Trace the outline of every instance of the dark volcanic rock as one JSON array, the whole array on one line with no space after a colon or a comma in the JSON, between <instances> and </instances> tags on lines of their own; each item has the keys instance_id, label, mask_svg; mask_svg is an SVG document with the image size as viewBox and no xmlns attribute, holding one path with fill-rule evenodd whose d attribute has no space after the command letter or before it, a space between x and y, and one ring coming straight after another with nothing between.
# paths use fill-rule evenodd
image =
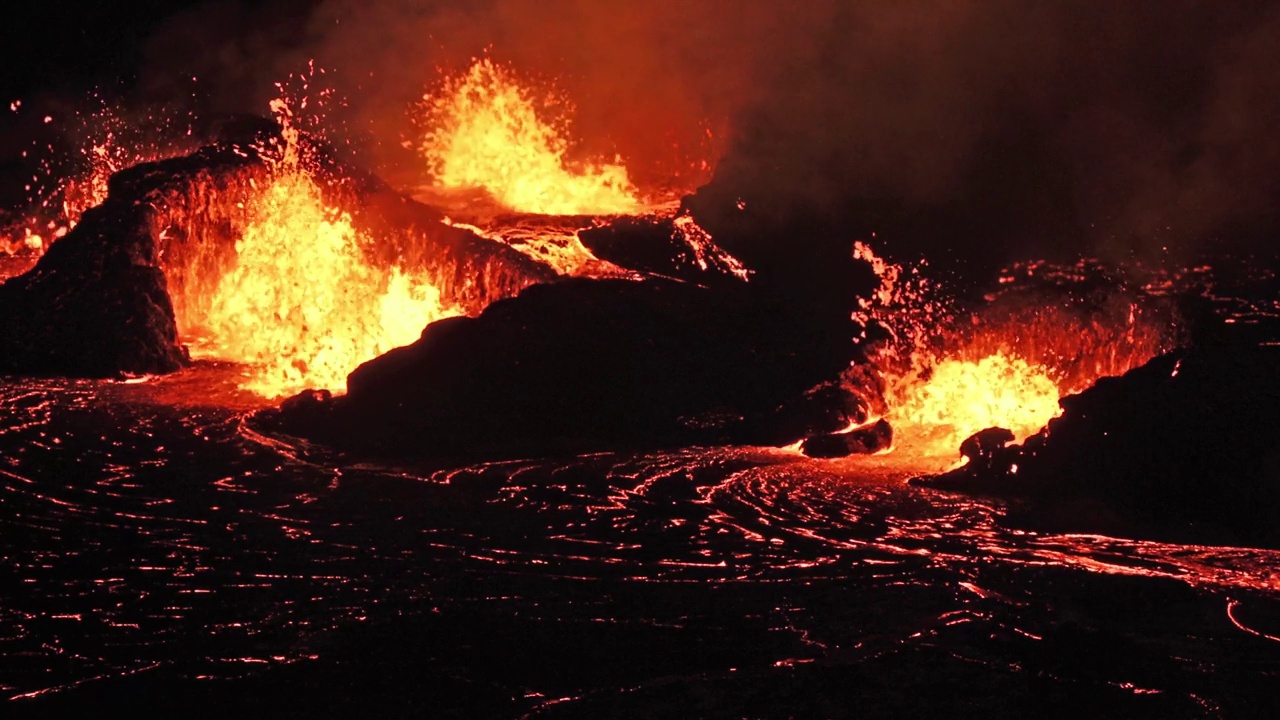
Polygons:
<instances>
[{"instance_id":1,"label":"dark volcanic rock","mask_svg":"<svg viewBox=\"0 0 1280 720\"><path fill-rule=\"evenodd\" d=\"M857 454L870 454L892 446L893 430L887 421L882 419L868 426L844 433L836 433L811 437L804 441L800 449L805 455L815 458L834 458Z\"/></svg>"},{"instance_id":2,"label":"dark volcanic rock","mask_svg":"<svg viewBox=\"0 0 1280 720\"><path fill-rule=\"evenodd\" d=\"M272 178L271 140L278 137L279 126L259 119L226 128L220 142L183 157L139 165L111 177L106 202L88 211L72 231L56 242L31 270L0 285L0 371L97 377L129 373L161 373L175 371L187 361L174 317L200 302L234 260L235 242L247 224L246 202ZM395 192L372 175L326 158L322 148L308 147L327 201L350 212L355 225L375 239L372 261L430 277L445 301L474 313L496 298L511 297L530 284L555 279L554 270L506 246L444 224L439 213Z\"/></svg>"},{"instance_id":3,"label":"dark volcanic rock","mask_svg":"<svg viewBox=\"0 0 1280 720\"><path fill-rule=\"evenodd\" d=\"M1148 534L1175 539L1280 544L1280 347L1218 347L1188 350L1161 356L1119 378L1101 379L1094 388L1062 400L1063 415L1022 445L992 451L990 464L973 463L951 473L918 483L946 489L991 493L1026 500L1024 520L1060 529Z\"/></svg>"},{"instance_id":4,"label":"dark volcanic rock","mask_svg":"<svg viewBox=\"0 0 1280 720\"><path fill-rule=\"evenodd\" d=\"M705 284L728 281L740 281L744 269L736 259L719 247L711 236L697 226L689 216L677 217L644 216L619 218L605 225L579 232L577 237L598 258L631 270Z\"/></svg>"},{"instance_id":5,"label":"dark volcanic rock","mask_svg":"<svg viewBox=\"0 0 1280 720\"><path fill-rule=\"evenodd\" d=\"M960 454L974 464L989 465L1004 447L1015 440L1014 434L1005 428L997 427L991 427L978 432L966 439L960 446Z\"/></svg>"},{"instance_id":6,"label":"dark volcanic rock","mask_svg":"<svg viewBox=\"0 0 1280 720\"><path fill-rule=\"evenodd\" d=\"M260 415L259 420L271 428L355 450L451 460L538 455L605 449L734 442L785 444L805 437L796 430L804 427L780 409L847 367L852 350L850 321L822 332L796 319L795 310L775 296L757 292L749 283L737 283L715 290L675 281L576 280L528 288L519 297L493 304L477 318L455 318L431 324L417 343L391 352L358 368L348 379L349 394L311 407L287 407ZM857 407L827 413L829 403L814 400L830 432ZM848 397L834 392L831 403L848 403ZM873 285L868 273L861 284L868 293Z\"/></svg>"},{"instance_id":7,"label":"dark volcanic rock","mask_svg":"<svg viewBox=\"0 0 1280 720\"><path fill-rule=\"evenodd\" d=\"M849 239L830 243L830 253L802 257L788 251L788 237L773 236L776 252L743 283L716 247L725 238L700 237L706 271L696 257L673 260L675 221L617 221L610 228L584 233L583 241L609 260L659 276L643 282L580 279L529 288L516 298L492 304L478 317L447 320L431 325L418 342L367 363L348 377L348 394L325 402L261 413L257 421L272 429L367 453L431 458L443 462L598 450L723 443L783 445L864 421L874 388L857 395L834 383L859 358L850 311L880 284L867 263L853 259Z\"/></svg>"},{"instance_id":8,"label":"dark volcanic rock","mask_svg":"<svg viewBox=\"0 0 1280 720\"><path fill-rule=\"evenodd\" d=\"M51 247L34 269L0 286L0 371L102 377L125 373L164 373L179 369L188 359L178 340L173 308L149 223L149 208L131 203L112 203L87 211L78 227Z\"/></svg>"},{"instance_id":9,"label":"dark volcanic rock","mask_svg":"<svg viewBox=\"0 0 1280 720\"><path fill-rule=\"evenodd\" d=\"M186 352L179 342L173 304L162 258L169 252L170 260L230 227L237 212L235 202L210 202L217 197L243 198L254 178L262 176L263 163L250 153L234 151L238 140L260 140L266 120L238 129L220 145L207 147L189 156L140 165L111 177L107 201L87 211L73 230L52 245L34 267L0 286L0 371L94 377L106 377L126 373L161 373L174 371L188 362Z\"/></svg>"},{"instance_id":10,"label":"dark volcanic rock","mask_svg":"<svg viewBox=\"0 0 1280 720\"><path fill-rule=\"evenodd\" d=\"M838 381L824 383L785 403L766 418L772 432L780 438L805 438L828 433L838 429L865 423L868 418L868 398L855 392L850 384ZM785 440L772 444L788 444Z\"/></svg>"}]
</instances>

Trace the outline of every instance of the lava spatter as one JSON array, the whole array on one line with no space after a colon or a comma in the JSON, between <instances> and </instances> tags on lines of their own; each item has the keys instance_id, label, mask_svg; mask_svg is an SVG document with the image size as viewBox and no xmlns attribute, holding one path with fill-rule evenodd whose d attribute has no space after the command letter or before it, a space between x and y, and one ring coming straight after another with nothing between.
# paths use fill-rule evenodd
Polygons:
<instances>
[{"instance_id":1,"label":"lava spatter","mask_svg":"<svg viewBox=\"0 0 1280 720\"><path fill-rule=\"evenodd\" d=\"M217 282L202 317L192 319L210 336L217 356L246 363L253 368L244 386L266 397L279 397L310 388L344 391L348 374L363 362L416 339L429 322L460 312L447 304L430 280L399 267L376 267L367 259L366 248L374 241L356 229L349 214L327 204L303 152L288 103L282 100L272 103L285 140L268 185L247 203L248 222L236 245L236 261Z\"/></svg>"},{"instance_id":2,"label":"lava spatter","mask_svg":"<svg viewBox=\"0 0 1280 720\"><path fill-rule=\"evenodd\" d=\"M1169 340L1167 322L1141 314L1133 303L1101 302L1098 308L1079 310L1062 301L1048 302L1042 298L1010 299L998 308L994 295L988 305L967 311L926 278L920 267L906 267L881 259L869 246L860 242L854 246L854 256L866 261L881 279L880 289L856 311L855 320L881 323L892 330L889 339L870 344L867 350L883 381L887 419L894 425L897 451L924 457L955 457L960 444L972 434L989 427L1005 427L1020 441L1031 435L1060 413L1058 399L1083 390L1101 377L1122 374L1164 351Z\"/></svg>"},{"instance_id":3,"label":"lava spatter","mask_svg":"<svg viewBox=\"0 0 1280 720\"><path fill-rule=\"evenodd\" d=\"M477 59L465 73L445 79L438 91L425 96L419 108L426 131L420 150L439 186L446 188L480 188L489 192L498 203L514 211L549 215L632 214L643 209L638 193L621 161L571 161L564 100L521 81L514 71L488 58Z\"/></svg>"}]
</instances>

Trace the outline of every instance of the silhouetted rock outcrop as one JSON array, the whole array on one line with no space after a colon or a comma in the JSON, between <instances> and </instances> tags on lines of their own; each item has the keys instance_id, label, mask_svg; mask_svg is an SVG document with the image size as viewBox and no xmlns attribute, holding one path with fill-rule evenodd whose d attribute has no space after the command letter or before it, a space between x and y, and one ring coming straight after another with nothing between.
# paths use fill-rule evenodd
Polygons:
<instances>
[{"instance_id":1,"label":"silhouetted rock outcrop","mask_svg":"<svg viewBox=\"0 0 1280 720\"><path fill-rule=\"evenodd\" d=\"M975 433L964 441L959 448L961 454L972 464L989 466L1004 447L1015 440L1015 435L1009 430L999 427L991 427Z\"/></svg>"},{"instance_id":2,"label":"silhouetted rock outcrop","mask_svg":"<svg viewBox=\"0 0 1280 720\"><path fill-rule=\"evenodd\" d=\"M178 340L174 315L145 208L133 204L89 209L77 229L51 247L34 269L0 286L0 371L108 378L120 373L164 373L179 369L188 359Z\"/></svg>"},{"instance_id":3,"label":"silhouetted rock outcrop","mask_svg":"<svg viewBox=\"0 0 1280 720\"><path fill-rule=\"evenodd\" d=\"M712 237L696 224L691 216L669 217L644 216L619 218L607 224L578 232L578 238L598 258L631 270L704 284L741 281L746 271L738 260L717 245Z\"/></svg>"},{"instance_id":4,"label":"silhouetted rock outcrop","mask_svg":"<svg viewBox=\"0 0 1280 720\"><path fill-rule=\"evenodd\" d=\"M813 387L838 376L853 355L851 323L846 313L840 323L821 330L797 317L789 303L742 282L711 289L676 281L574 280L528 288L520 296L493 304L477 318L453 318L430 325L419 341L363 365L349 376L347 395L326 400L312 396L258 416L270 428L358 451L452 460L539 455L607 449L739 442L782 445L799 440L813 432L832 432L864 412L851 394L836 392L810 394L806 412L794 406ZM875 279L868 273L846 278L870 293Z\"/></svg>"},{"instance_id":5,"label":"silhouetted rock outcrop","mask_svg":"<svg viewBox=\"0 0 1280 720\"><path fill-rule=\"evenodd\" d=\"M1280 544L1280 347L1215 347L1181 351L1159 357L1121 377L1101 379L1093 388L1062 400L1063 414L1022 445L989 450L986 462L975 462L938 478L922 479L916 483L944 489L993 494L1026 500L1014 517L1050 528L1144 534L1179 539Z\"/></svg>"}]
</instances>

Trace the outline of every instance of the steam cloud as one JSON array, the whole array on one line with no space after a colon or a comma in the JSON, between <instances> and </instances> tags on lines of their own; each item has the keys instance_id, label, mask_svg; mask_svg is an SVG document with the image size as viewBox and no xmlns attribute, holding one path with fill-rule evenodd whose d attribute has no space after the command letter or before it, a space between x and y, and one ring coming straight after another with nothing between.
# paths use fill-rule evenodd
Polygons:
<instances>
[{"instance_id":1,"label":"steam cloud","mask_svg":"<svg viewBox=\"0 0 1280 720\"><path fill-rule=\"evenodd\" d=\"M594 0L283 0L253 10L247 3L209 3L172 17L148 42L138 91L160 97L197 75L211 111L261 111L276 80L305 66L307 59L337 71L331 79L349 102L344 125L386 169L407 165L399 140L410 132L404 111L441 67L456 67L486 50L524 71L554 79L578 106L576 129L590 152L620 152L643 173L646 161L712 149L724 153L714 188L763 203L780 216L809 215L843 222L870 207L894 208L902 228L922 222L935 244L964 253L1024 254L1067 248L1117 255L1189 250L1221 234L1242 238L1279 229L1275 200L1280 189L1280 9L1274 1L1200 2L1193 0L924 0L892 2L738 0L601 2ZM893 220L881 234L892 242Z\"/></svg>"}]
</instances>

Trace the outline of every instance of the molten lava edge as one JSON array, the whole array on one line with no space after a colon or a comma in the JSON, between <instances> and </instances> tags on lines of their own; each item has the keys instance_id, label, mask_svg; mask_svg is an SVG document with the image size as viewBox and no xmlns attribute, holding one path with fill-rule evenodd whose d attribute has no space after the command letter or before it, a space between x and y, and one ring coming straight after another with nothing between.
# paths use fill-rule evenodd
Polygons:
<instances>
[{"instance_id":1,"label":"molten lava edge","mask_svg":"<svg viewBox=\"0 0 1280 720\"><path fill-rule=\"evenodd\" d=\"M1170 541L1275 547L1280 541L1274 510L1280 501L1280 348L1247 344L1187 349L1164 355L1120 377L1104 379L1082 393L1062 399L1063 414L1020 446L993 447L960 469L915 483L928 487L1011 497L1024 502L1013 515L1015 522L1059 531L1136 534Z\"/></svg>"},{"instance_id":2,"label":"molten lava edge","mask_svg":"<svg viewBox=\"0 0 1280 720\"><path fill-rule=\"evenodd\" d=\"M108 198L50 250L33 271L0 289L9 343L5 361L11 370L102 376L173 371L187 362L181 339L202 338L201 352L246 365L242 386L270 399L313 389L352 392L349 398L293 402L264 418L264 425L365 451L452 457L514 456L611 448L734 443L785 445L885 418L896 432L870 442L826 443L855 453L888 451L916 459L952 458L966 437L989 426L1006 427L1023 439L1057 414L1057 398L1108 371L1124 370L1154 354L1148 336L1136 332L1131 307L1127 323L1088 313L1071 317L1127 335L1132 345L1120 366L1059 345L1085 336L1060 318L1020 324L1024 338L994 323L946 354L923 354L924 337L903 332L916 345L896 350L909 361L901 370L880 363L874 343L851 344L872 322L911 328L922 301L899 292L903 269L881 261L863 244L826 264L797 294L793 265L761 259L755 274L714 240L716 234L735 245L732 227L711 215L709 232L689 214L614 219L573 234L585 253L611 261L629 280L564 282L515 299L522 289L557 279L558 272L531 252L447 222L442 214L391 191L374 178L326 159L279 115L283 129L255 125L252 137L225 141L183 158L142 165L114 176ZM1027 347L1054 347L1076 365L1031 363ZM472 321L432 322L451 315L474 317L502 298L515 298ZM1096 333L1095 346L1113 350L1118 334ZM843 307L871 309L874 315L851 319ZM131 329L131 333L90 332L87 327Z\"/></svg>"},{"instance_id":3,"label":"molten lava edge","mask_svg":"<svg viewBox=\"0 0 1280 720\"><path fill-rule=\"evenodd\" d=\"M425 95L418 108L425 131L418 149L435 183L428 197L487 197L506 213L456 220L393 192L377 179L332 160L321 144L295 128L294 102L272 101L276 124L251 125L188 157L136 166L92 187L98 206L68 222L65 234L31 272L0 289L0 312L7 320L5 364L12 370L91 375L170 372L188 362L185 340L201 355L244 365L241 387L269 400L304 392L266 423L372 452L498 456L699 443L797 444L812 456L894 452L909 460L947 464L974 433L999 427L1021 441L1058 414L1058 400L1103 377L1124 372L1165 349L1165 338L1131 301L1122 320L1108 297L1081 308L1051 298L1022 298L1011 313L998 299L966 328L918 271L884 261L865 243L827 247L813 259L791 257L773 237L762 246L740 199L730 204L694 197L653 214L621 164L572 158L568 114L547 111L564 103L487 58ZM526 287L573 275L626 280L569 283L516 298ZM870 338L872 326L891 328L887 344Z\"/></svg>"},{"instance_id":4,"label":"molten lava edge","mask_svg":"<svg viewBox=\"0 0 1280 720\"><path fill-rule=\"evenodd\" d=\"M556 272L505 245L441 223L442 215L394 192L368 174L326 159L317 145L304 165L293 159L301 141L268 122L236 129L237 134L186 157L140 165L113 176L107 199L45 253L31 271L0 286L0 360L7 371L96 377L172 372L188 362L180 341L203 337L216 356L248 364L260 395L277 396L341 381L360 362L396 344L412 340L427 322L445 312L475 313L496 298L512 296L527 285L554 279Z\"/></svg>"}]
</instances>

